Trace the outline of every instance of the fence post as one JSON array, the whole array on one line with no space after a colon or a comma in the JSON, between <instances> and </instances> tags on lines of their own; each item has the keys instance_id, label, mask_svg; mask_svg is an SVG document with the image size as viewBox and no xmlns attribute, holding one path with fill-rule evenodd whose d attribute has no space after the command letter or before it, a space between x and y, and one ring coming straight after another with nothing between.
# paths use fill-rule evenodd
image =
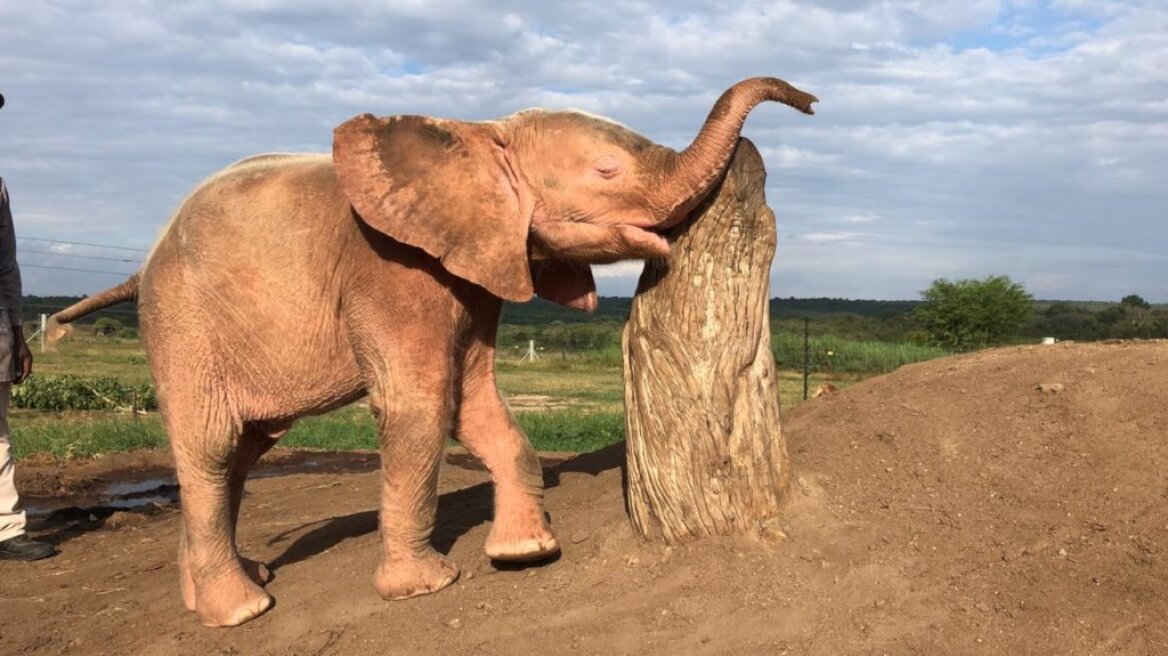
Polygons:
<instances>
[{"instance_id":1,"label":"fence post","mask_svg":"<svg viewBox=\"0 0 1168 656\"><path fill-rule=\"evenodd\" d=\"M809 319L805 317L804 324L804 351L803 374L803 400L808 400L810 355L809 342Z\"/></svg>"},{"instance_id":2,"label":"fence post","mask_svg":"<svg viewBox=\"0 0 1168 656\"><path fill-rule=\"evenodd\" d=\"M39 344L40 353L45 353L45 336L46 332L48 315L43 313L40 314Z\"/></svg>"}]
</instances>

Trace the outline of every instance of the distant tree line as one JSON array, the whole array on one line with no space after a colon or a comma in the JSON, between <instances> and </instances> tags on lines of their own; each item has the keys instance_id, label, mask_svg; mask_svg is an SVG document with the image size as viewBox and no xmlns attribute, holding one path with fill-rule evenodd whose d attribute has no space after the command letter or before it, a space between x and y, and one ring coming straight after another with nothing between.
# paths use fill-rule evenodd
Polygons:
<instances>
[{"instance_id":1,"label":"distant tree line","mask_svg":"<svg viewBox=\"0 0 1168 656\"><path fill-rule=\"evenodd\" d=\"M609 349L619 348L623 322L606 321L594 323L565 323L557 320L546 324L520 325L505 324L501 325L498 338L498 347L505 352L521 352L527 349L531 340L536 341L536 347L545 351L581 352L588 351L603 351Z\"/></svg>"},{"instance_id":2,"label":"distant tree line","mask_svg":"<svg viewBox=\"0 0 1168 656\"><path fill-rule=\"evenodd\" d=\"M1133 293L1116 302L1034 301L1022 287L1005 276L992 276L986 279L959 281L937 280L922 294L922 300L900 301L857 300L824 298L776 298L769 301L773 334L802 335L805 321L812 336L831 336L854 341L906 342L962 350L1004 343L1037 341L1041 337L1085 341L1107 339L1168 338L1168 306L1154 306ZM623 297L600 297L598 310L591 314L569 309L537 298L526 304L506 303L499 335L499 348L507 353L526 348L530 339L546 351L573 352L619 350L621 331L632 299ZM139 324L135 303L125 303L89 315L77 323L93 326L98 334L133 337ZM83 296L25 296L24 320L34 325L41 313L50 314L81 300Z\"/></svg>"},{"instance_id":3,"label":"distant tree line","mask_svg":"<svg viewBox=\"0 0 1168 656\"><path fill-rule=\"evenodd\" d=\"M50 315L75 303L87 297L83 296L47 296L25 295L22 301L24 322L30 324L38 323L40 314ZM133 302L126 302L96 312L80 319L77 323L84 325L92 324L104 318L114 319L123 327L138 328L137 304Z\"/></svg>"},{"instance_id":4,"label":"distant tree line","mask_svg":"<svg viewBox=\"0 0 1168 656\"><path fill-rule=\"evenodd\" d=\"M771 298L770 311L772 319L795 319L850 315L857 318L896 319L905 317L921 301L909 300L886 301L880 300L859 300L828 298L816 298L798 299L792 298ZM566 324L615 322L623 324L629 313L632 299L627 297L600 297L597 310L591 314L567 308L537 297L526 303L505 303L502 323L514 325L538 325L558 322Z\"/></svg>"},{"instance_id":5,"label":"distant tree line","mask_svg":"<svg viewBox=\"0 0 1168 656\"><path fill-rule=\"evenodd\" d=\"M1118 303L1097 310L1079 303L1061 301L1051 302L1038 312L1033 320L1025 329L1026 335L1035 337L1050 336L1062 339L1086 341L1106 339L1168 338L1168 308L1154 308L1138 295L1132 294L1125 297Z\"/></svg>"}]
</instances>

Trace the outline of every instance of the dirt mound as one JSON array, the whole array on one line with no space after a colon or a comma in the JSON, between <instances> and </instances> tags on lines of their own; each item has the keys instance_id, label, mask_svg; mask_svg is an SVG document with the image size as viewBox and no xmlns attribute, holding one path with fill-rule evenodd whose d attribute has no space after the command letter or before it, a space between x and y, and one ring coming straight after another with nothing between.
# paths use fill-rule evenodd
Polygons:
<instances>
[{"instance_id":1,"label":"dirt mound","mask_svg":"<svg viewBox=\"0 0 1168 656\"><path fill-rule=\"evenodd\" d=\"M638 542L626 523L621 492L621 448L546 463L549 511L564 548L562 558L536 567L497 569L482 554L492 503L484 472L467 456L454 452L444 467L437 544L464 567L461 580L438 595L392 604L376 598L369 581L378 557L375 472L299 473L250 481L240 533L242 551L271 564L276 608L238 630L205 630L180 606L173 560L179 513L155 512L142 521L90 521L59 528L63 554L38 564L0 563L0 653L301 654L706 654L873 653L1168 654L1168 342L1011 347L916 365L803 404L784 418L798 483L790 511L757 537L713 539L673 548Z\"/></svg>"}]
</instances>

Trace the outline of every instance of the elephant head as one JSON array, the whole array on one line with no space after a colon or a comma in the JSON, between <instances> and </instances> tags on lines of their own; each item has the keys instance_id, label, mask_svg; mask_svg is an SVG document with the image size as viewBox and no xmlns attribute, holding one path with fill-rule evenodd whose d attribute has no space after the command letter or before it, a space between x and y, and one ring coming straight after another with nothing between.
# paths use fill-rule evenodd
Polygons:
<instances>
[{"instance_id":1,"label":"elephant head","mask_svg":"<svg viewBox=\"0 0 1168 656\"><path fill-rule=\"evenodd\" d=\"M500 120L473 123L416 116L375 117L367 113L345 122L334 131L333 158L341 188L360 218L376 230L437 257L448 271L510 301L528 301L535 293L552 301L589 311L595 308L597 295L589 264L665 256L670 246L661 232L684 218L716 184L728 165L747 114L761 101L780 101L810 115L816 98L774 78L751 78L734 85L718 99L696 139L682 153L663 147L610 120L575 111L527 110Z\"/></svg>"}]
</instances>

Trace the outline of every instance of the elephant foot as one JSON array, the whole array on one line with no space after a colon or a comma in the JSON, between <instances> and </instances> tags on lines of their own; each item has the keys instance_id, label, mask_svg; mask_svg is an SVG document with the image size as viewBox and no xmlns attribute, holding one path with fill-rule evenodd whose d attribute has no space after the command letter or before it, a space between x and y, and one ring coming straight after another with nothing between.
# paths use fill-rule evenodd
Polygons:
<instances>
[{"instance_id":1,"label":"elephant foot","mask_svg":"<svg viewBox=\"0 0 1168 656\"><path fill-rule=\"evenodd\" d=\"M387 600L402 600L436 592L452 584L459 576L459 566L431 549L429 552L416 556L383 560L374 577L374 586L381 597Z\"/></svg>"},{"instance_id":2,"label":"elephant foot","mask_svg":"<svg viewBox=\"0 0 1168 656\"><path fill-rule=\"evenodd\" d=\"M544 518L542 510L537 508L527 514L509 513L498 513L487 539L485 549L488 556L495 560L510 562L531 562L545 559L559 553L560 549L555 536Z\"/></svg>"},{"instance_id":3,"label":"elephant foot","mask_svg":"<svg viewBox=\"0 0 1168 656\"><path fill-rule=\"evenodd\" d=\"M196 600L195 585L185 555L179 561L180 575L180 587L184 605L189 611L196 612ZM266 564L246 558L240 557L240 563L245 575L257 585L262 586L271 581L272 575Z\"/></svg>"},{"instance_id":4,"label":"elephant foot","mask_svg":"<svg viewBox=\"0 0 1168 656\"><path fill-rule=\"evenodd\" d=\"M240 625L266 612L273 605L273 599L241 569L236 569L201 585L195 584L194 609L202 624L209 627L227 627Z\"/></svg>"}]
</instances>

